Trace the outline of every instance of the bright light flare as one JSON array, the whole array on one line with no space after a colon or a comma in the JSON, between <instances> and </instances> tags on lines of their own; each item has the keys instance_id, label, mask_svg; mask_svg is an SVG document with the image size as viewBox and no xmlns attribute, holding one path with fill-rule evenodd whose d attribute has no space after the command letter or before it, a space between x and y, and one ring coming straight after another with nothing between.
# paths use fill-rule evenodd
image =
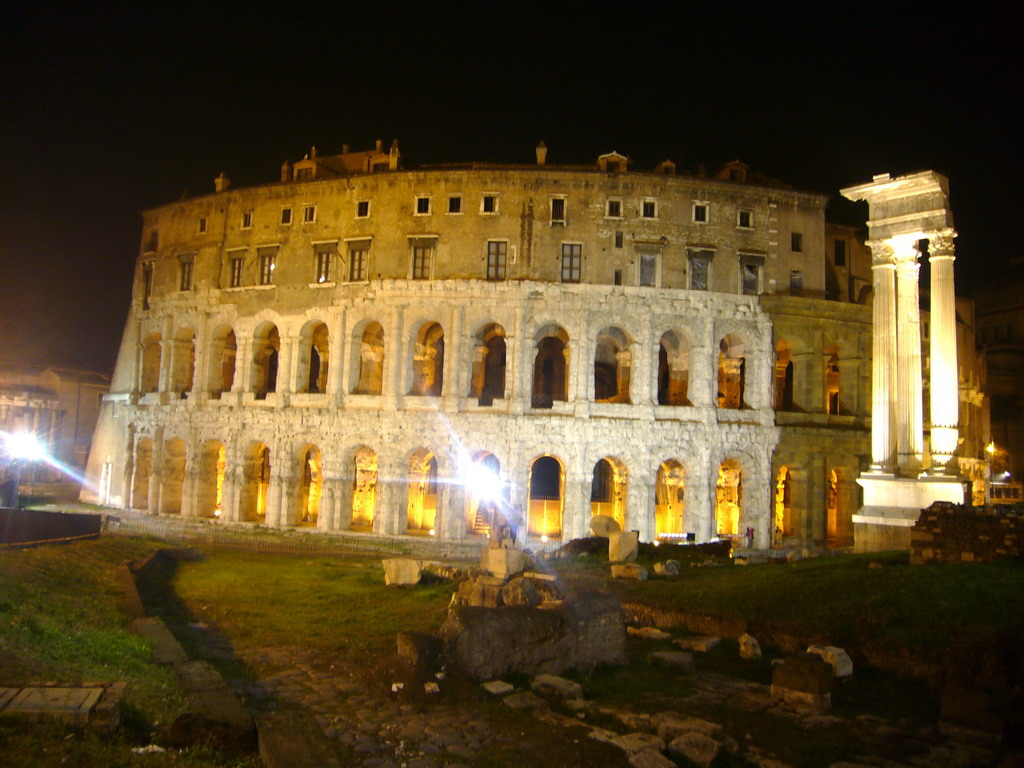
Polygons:
<instances>
[{"instance_id":1,"label":"bright light flare","mask_svg":"<svg viewBox=\"0 0 1024 768\"><path fill-rule=\"evenodd\" d=\"M470 490L474 497L483 502L496 502L502 499L503 484L500 478L490 469L479 462L469 461L463 468L462 474L465 486Z\"/></svg>"},{"instance_id":2,"label":"bright light flare","mask_svg":"<svg viewBox=\"0 0 1024 768\"><path fill-rule=\"evenodd\" d=\"M35 434L28 432L21 432L17 433L0 433L7 452L10 458L17 460L36 461L46 459L47 453L45 445L39 441Z\"/></svg>"},{"instance_id":3,"label":"bright light flare","mask_svg":"<svg viewBox=\"0 0 1024 768\"><path fill-rule=\"evenodd\" d=\"M989 455L995 454L996 448L994 442L991 442L986 445L985 450Z\"/></svg>"}]
</instances>

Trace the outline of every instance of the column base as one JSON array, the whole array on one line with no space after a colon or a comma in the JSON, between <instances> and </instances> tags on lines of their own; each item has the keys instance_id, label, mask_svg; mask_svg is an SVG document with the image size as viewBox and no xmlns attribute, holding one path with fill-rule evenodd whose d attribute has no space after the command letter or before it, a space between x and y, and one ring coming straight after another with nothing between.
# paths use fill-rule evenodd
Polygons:
<instances>
[{"instance_id":1,"label":"column base","mask_svg":"<svg viewBox=\"0 0 1024 768\"><path fill-rule=\"evenodd\" d=\"M872 552L896 550L910 550L910 530L916 523L922 511L936 501L946 501L962 505L964 498L964 488L956 476L931 477L923 476L915 478L899 477L889 474L863 473L857 482L863 488L864 504L852 518L854 526L854 548L856 552Z\"/></svg>"}]
</instances>

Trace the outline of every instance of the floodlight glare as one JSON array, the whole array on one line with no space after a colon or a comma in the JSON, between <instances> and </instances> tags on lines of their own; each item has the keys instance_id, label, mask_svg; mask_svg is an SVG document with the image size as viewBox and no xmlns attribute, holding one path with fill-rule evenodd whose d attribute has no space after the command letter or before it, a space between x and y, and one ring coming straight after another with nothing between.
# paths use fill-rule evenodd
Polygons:
<instances>
[{"instance_id":1,"label":"floodlight glare","mask_svg":"<svg viewBox=\"0 0 1024 768\"><path fill-rule=\"evenodd\" d=\"M479 501L496 501L501 499L502 487L502 482L498 476L487 467L477 462L470 462L464 469L465 484Z\"/></svg>"},{"instance_id":2,"label":"floodlight glare","mask_svg":"<svg viewBox=\"0 0 1024 768\"><path fill-rule=\"evenodd\" d=\"M32 432L21 432L20 433L6 434L4 440L8 452L11 458L32 461L43 459L46 455L45 447Z\"/></svg>"}]
</instances>

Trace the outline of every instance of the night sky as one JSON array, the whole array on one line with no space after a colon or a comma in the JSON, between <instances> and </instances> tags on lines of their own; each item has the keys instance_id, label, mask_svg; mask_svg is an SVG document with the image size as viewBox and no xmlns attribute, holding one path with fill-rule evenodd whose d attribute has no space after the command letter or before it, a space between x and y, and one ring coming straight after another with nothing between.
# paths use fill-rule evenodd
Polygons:
<instances>
[{"instance_id":1,"label":"night sky","mask_svg":"<svg viewBox=\"0 0 1024 768\"><path fill-rule=\"evenodd\" d=\"M681 3L664 13L657 4L599 6L480 4L465 12L456 4L358 4L371 11L333 11L293 4L268 12L251 3L237 8L140 3L96 13L7 0L0 17L0 358L112 370L126 315L144 208L212 191L212 179L223 170L237 186L276 181L282 161L301 159L313 144L323 154L370 148L374 139L399 140L405 165L480 160L530 163L538 140L548 143L548 163L590 163L601 153L617 149L644 170L669 157L682 172L738 158L767 175L809 190L833 194L876 173L934 169L949 176L957 230L958 288L965 294L993 267L1022 254L1018 187L1022 176L1022 19L1021 7L964 4L945 12L935 3L916 15L903 4L818 7L794 15L760 3L761 10L710 11L711 4ZM867 209L834 199L825 215L835 221L862 223Z\"/></svg>"}]
</instances>

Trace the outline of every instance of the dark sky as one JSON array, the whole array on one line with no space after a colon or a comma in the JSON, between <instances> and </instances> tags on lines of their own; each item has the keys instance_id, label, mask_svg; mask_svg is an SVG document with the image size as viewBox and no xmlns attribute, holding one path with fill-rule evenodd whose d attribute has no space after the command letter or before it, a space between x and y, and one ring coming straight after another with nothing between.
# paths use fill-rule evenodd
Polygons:
<instances>
[{"instance_id":1,"label":"dark sky","mask_svg":"<svg viewBox=\"0 0 1024 768\"><path fill-rule=\"evenodd\" d=\"M96 12L7 0L0 13L0 357L112 369L126 313L143 208L212 191L212 178L224 170L237 186L275 181L282 161L300 159L313 144L326 154L398 138L406 165L473 160L531 162L537 141L547 142L549 163L585 163L612 149L629 155L641 169L671 157L683 171L739 158L767 175L829 195L878 173L935 169L949 176L958 236L957 267L961 293L984 278L986 269L1021 254L1017 187L1022 176L1022 10L961 3L958 10L853 4L786 13L773 3L726 12L688 1L661 12L658 5L488 4L409 4L363 3L358 13L339 3L336 12L293 3L271 12L252 4L237 6L138 3ZM862 222L867 210L836 200L826 214L837 221Z\"/></svg>"}]
</instances>

